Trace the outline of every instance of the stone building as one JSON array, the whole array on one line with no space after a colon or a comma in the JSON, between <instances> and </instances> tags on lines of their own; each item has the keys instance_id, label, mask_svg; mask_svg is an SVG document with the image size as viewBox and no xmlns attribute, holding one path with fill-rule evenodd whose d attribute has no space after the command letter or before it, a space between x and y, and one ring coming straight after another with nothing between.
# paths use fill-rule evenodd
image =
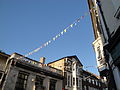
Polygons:
<instances>
[{"instance_id":1,"label":"stone building","mask_svg":"<svg viewBox=\"0 0 120 90\"><path fill-rule=\"evenodd\" d=\"M0 90L104 90L105 86L105 83L100 81L102 80L95 75L87 71L83 70L83 66L77 56L70 56L64 57L58 60L45 64L45 59L44 57L40 58L40 61L36 61L32 59L25 57L17 53L11 54L13 55L8 55L4 53L0 53L0 69L1 75ZM93 82L94 79L94 84ZM89 83L88 81L89 79ZM97 83L99 84L96 84Z\"/></svg>"},{"instance_id":2,"label":"stone building","mask_svg":"<svg viewBox=\"0 0 120 90\"><path fill-rule=\"evenodd\" d=\"M63 71L64 79L64 86L63 86L65 90L105 90L106 88L105 82L102 82L100 78L99 78L95 75L87 71L83 70L83 66L80 61L77 57L78 56L66 56L68 57L64 57L58 60L48 63L49 66L59 69ZM88 79L92 81L89 82L87 81ZM96 83L93 83L94 82ZM97 83L99 84L96 84Z\"/></svg>"},{"instance_id":3,"label":"stone building","mask_svg":"<svg viewBox=\"0 0 120 90\"><path fill-rule=\"evenodd\" d=\"M82 81L82 90L107 90L106 84L107 83L98 76L88 71L83 70L82 73L83 78Z\"/></svg>"},{"instance_id":4,"label":"stone building","mask_svg":"<svg viewBox=\"0 0 120 90\"><path fill-rule=\"evenodd\" d=\"M4 76L6 69L7 64L6 66L7 60L7 59L11 56L5 53L1 52L0 51L0 88L3 86L1 84L3 84L2 80L4 79Z\"/></svg>"},{"instance_id":5,"label":"stone building","mask_svg":"<svg viewBox=\"0 0 120 90\"><path fill-rule=\"evenodd\" d=\"M83 66L79 60L76 56L66 56L68 57L64 57L58 60L48 63L49 66L59 69L63 71L64 79L64 86L63 86L65 90L81 90L82 89L81 84L82 86L81 82L82 84L82 78L80 74L80 70L82 70L82 66ZM77 82L79 83L76 83Z\"/></svg>"},{"instance_id":6,"label":"stone building","mask_svg":"<svg viewBox=\"0 0 120 90\"><path fill-rule=\"evenodd\" d=\"M2 79L2 84L0 89L3 90L62 90L63 86L63 80L62 71L58 69L48 66L45 64L44 63L44 58L41 58L40 62L36 61L26 57L23 57L22 55L15 53L11 55L8 59L6 58L8 61L5 73L4 74L4 79Z\"/></svg>"},{"instance_id":7,"label":"stone building","mask_svg":"<svg viewBox=\"0 0 120 90\"><path fill-rule=\"evenodd\" d=\"M96 55L97 62L98 64L98 68L101 76L107 78L108 88L110 90L120 90L120 56L120 0L88 0L88 2L89 8L91 12L90 13L92 21L94 32L95 37L95 41L93 43L94 48Z\"/></svg>"}]
</instances>

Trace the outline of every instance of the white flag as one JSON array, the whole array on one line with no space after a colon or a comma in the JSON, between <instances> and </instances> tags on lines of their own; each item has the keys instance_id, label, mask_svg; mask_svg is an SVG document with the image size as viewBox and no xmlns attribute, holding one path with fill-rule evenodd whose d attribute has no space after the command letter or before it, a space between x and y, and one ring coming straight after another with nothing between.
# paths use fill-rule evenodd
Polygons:
<instances>
[{"instance_id":1,"label":"white flag","mask_svg":"<svg viewBox=\"0 0 120 90\"><path fill-rule=\"evenodd\" d=\"M54 36L53 40L55 41L56 38Z\"/></svg>"},{"instance_id":2,"label":"white flag","mask_svg":"<svg viewBox=\"0 0 120 90\"><path fill-rule=\"evenodd\" d=\"M50 43L51 43L51 40L47 41Z\"/></svg>"},{"instance_id":3,"label":"white flag","mask_svg":"<svg viewBox=\"0 0 120 90\"><path fill-rule=\"evenodd\" d=\"M69 25L72 27L73 27L73 24Z\"/></svg>"},{"instance_id":4,"label":"white flag","mask_svg":"<svg viewBox=\"0 0 120 90\"><path fill-rule=\"evenodd\" d=\"M63 36L63 31L61 33Z\"/></svg>"},{"instance_id":5,"label":"white flag","mask_svg":"<svg viewBox=\"0 0 120 90\"><path fill-rule=\"evenodd\" d=\"M66 28L65 30L64 28L64 32L67 32Z\"/></svg>"},{"instance_id":6,"label":"white flag","mask_svg":"<svg viewBox=\"0 0 120 90\"><path fill-rule=\"evenodd\" d=\"M77 24L78 23L73 24L76 26Z\"/></svg>"}]
</instances>

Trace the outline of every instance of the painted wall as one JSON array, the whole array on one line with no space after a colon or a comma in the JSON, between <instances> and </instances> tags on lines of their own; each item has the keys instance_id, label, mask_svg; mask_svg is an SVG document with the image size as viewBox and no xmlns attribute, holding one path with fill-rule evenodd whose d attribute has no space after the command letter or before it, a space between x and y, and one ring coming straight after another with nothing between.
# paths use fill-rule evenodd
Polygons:
<instances>
[{"instance_id":1,"label":"painted wall","mask_svg":"<svg viewBox=\"0 0 120 90\"><path fill-rule=\"evenodd\" d=\"M55 78L43 75L42 75L38 73L32 72L21 68L15 67L11 67L10 71L5 82L4 87L2 90L14 90L15 88L16 83L19 71L23 71L29 73L28 77L26 90L35 90L35 83L36 75L38 75L44 77L43 84L43 85L45 88L45 90L49 90L50 80L51 79L53 79L57 81L56 84L56 88L55 86L56 90L62 90L63 80L62 80Z\"/></svg>"},{"instance_id":2,"label":"painted wall","mask_svg":"<svg viewBox=\"0 0 120 90\"><path fill-rule=\"evenodd\" d=\"M61 60L48 64L49 65L53 67L61 70L64 71L64 59L61 59Z\"/></svg>"},{"instance_id":3,"label":"painted wall","mask_svg":"<svg viewBox=\"0 0 120 90\"><path fill-rule=\"evenodd\" d=\"M101 5L103 12L103 13L105 17L106 22L108 26L110 33L110 34L114 32L113 31L117 30L118 26L119 28L120 23L120 19L118 19L115 17L116 9L117 4L120 3L120 0L99 0L101 1Z\"/></svg>"},{"instance_id":4,"label":"painted wall","mask_svg":"<svg viewBox=\"0 0 120 90\"><path fill-rule=\"evenodd\" d=\"M2 55L0 55L0 71L4 71L5 66L7 61L7 58Z\"/></svg>"},{"instance_id":5,"label":"painted wall","mask_svg":"<svg viewBox=\"0 0 120 90\"><path fill-rule=\"evenodd\" d=\"M17 78L18 74L19 73L17 69L13 68L11 68L9 72L6 80L5 81L3 90L14 90Z\"/></svg>"}]
</instances>

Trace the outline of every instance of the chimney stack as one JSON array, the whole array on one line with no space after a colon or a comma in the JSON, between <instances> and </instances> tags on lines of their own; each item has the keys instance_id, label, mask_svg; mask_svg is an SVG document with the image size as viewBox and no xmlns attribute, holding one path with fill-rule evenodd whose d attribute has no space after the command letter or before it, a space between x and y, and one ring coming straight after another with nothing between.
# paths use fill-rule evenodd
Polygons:
<instances>
[{"instance_id":1,"label":"chimney stack","mask_svg":"<svg viewBox=\"0 0 120 90\"><path fill-rule=\"evenodd\" d=\"M45 57L41 57L40 60L41 63L44 64L45 64Z\"/></svg>"}]
</instances>

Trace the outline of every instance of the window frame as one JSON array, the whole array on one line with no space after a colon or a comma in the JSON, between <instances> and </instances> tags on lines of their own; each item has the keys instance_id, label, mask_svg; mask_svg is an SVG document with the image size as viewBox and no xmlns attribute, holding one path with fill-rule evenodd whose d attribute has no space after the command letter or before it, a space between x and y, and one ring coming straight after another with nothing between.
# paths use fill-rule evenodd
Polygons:
<instances>
[{"instance_id":1,"label":"window frame","mask_svg":"<svg viewBox=\"0 0 120 90\"><path fill-rule=\"evenodd\" d=\"M73 76L73 87L75 84L75 78Z\"/></svg>"},{"instance_id":2,"label":"window frame","mask_svg":"<svg viewBox=\"0 0 120 90\"><path fill-rule=\"evenodd\" d=\"M29 73L22 71L21 70L18 74L17 81L16 80L15 90L26 90L27 86L28 76L29 78Z\"/></svg>"},{"instance_id":3,"label":"window frame","mask_svg":"<svg viewBox=\"0 0 120 90\"><path fill-rule=\"evenodd\" d=\"M51 79L50 81L50 85L49 90L56 90L56 84L57 80Z\"/></svg>"},{"instance_id":4,"label":"window frame","mask_svg":"<svg viewBox=\"0 0 120 90\"><path fill-rule=\"evenodd\" d=\"M70 79L70 75L68 75L67 78L67 86L70 87L71 85L70 84L71 80Z\"/></svg>"},{"instance_id":5,"label":"window frame","mask_svg":"<svg viewBox=\"0 0 120 90\"><path fill-rule=\"evenodd\" d=\"M102 56L100 46L97 47L97 52L98 54L97 59L100 60L102 59Z\"/></svg>"},{"instance_id":6,"label":"window frame","mask_svg":"<svg viewBox=\"0 0 120 90\"><path fill-rule=\"evenodd\" d=\"M37 87L41 87L42 89L43 85L44 77L37 75L36 74L35 85L35 90L37 90Z\"/></svg>"}]
</instances>

